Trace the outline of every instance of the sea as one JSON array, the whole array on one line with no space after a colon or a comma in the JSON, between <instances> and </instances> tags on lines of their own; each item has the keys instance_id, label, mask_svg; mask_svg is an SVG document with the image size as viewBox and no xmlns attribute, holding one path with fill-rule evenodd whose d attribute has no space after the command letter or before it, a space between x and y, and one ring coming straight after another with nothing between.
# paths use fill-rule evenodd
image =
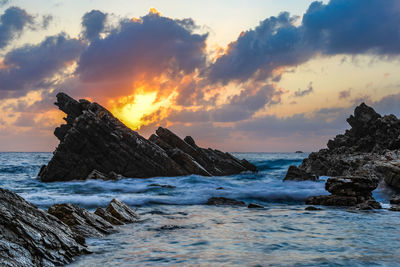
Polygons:
<instances>
[{"instance_id":1,"label":"sea","mask_svg":"<svg viewBox=\"0 0 400 267\"><path fill-rule=\"evenodd\" d=\"M40 167L51 159L52 153L11 153L0 153L0 187L12 190L44 210L55 203L72 203L93 211L98 207L104 207L115 197L133 207L142 218L137 223L121 226L118 233L101 238L89 238L86 243L93 254L78 257L70 266L276 266L400 266L400 212L388 211L390 197L394 192L382 184L372 193L385 209L369 211L357 211L344 208L324 207L318 211L305 211L304 199L310 196L329 194L323 189L327 176L316 182L282 182L289 165L300 165L308 153L232 153L237 157L247 159L258 167L259 173L242 173L237 175L220 177L205 177L194 175L178 177L159 177L147 179L126 178L115 181L94 180L44 183L36 178ZM263 205L262 209L250 209L246 207L204 205L210 197L225 197Z\"/></svg>"}]
</instances>

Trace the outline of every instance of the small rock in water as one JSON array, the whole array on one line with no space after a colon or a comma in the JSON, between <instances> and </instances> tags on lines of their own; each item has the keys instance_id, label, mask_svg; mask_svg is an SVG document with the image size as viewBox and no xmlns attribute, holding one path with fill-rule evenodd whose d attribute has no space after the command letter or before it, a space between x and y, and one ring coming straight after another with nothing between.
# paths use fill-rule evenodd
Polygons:
<instances>
[{"instance_id":1,"label":"small rock in water","mask_svg":"<svg viewBox=\"0 0 400 267\"><path fill-rule=\"evenodd\" d=\"M101 217L108 222L114 225L123 225L124 223L115 217L110 213L99 207L99 209L98 207L94 213L95 214Z\"/></svg>"},{"instance_id":2,"label":"small rock in water","mask_svg":"<svg viewBox=\"0 0 400 267\"><path fill-rule=\"evenodd\" d=\"M400 210L400 205L392 205L389 209L390 211L394 211L399 212Z\"/></svg>"},{"instance_id":3,"label":"small rock in water","mask_svg":"<svg viewBox=\"0 0 400 267\"><path fill-rule=\"evenodd\" d=\"M308 211L314 211L321 210L323 209L312 206L308 206L304 209Z\"/></svg>"},{"instance_id":4,"label":"small rock in water","mask_svg":"<svg viewBox=\"0 0 400 267\"><path fill-rule=\"evenodd\" d=\"M224 190L224 187L219 187L217 188L215 189L217 190Z\"/></svg>"},{"instance_id":5,"label":"small rock in water","mask_svg":"<svg viewBox=\"0 0 400 267\"><path fill-rule=\"evenodd\" d=\"M263 206L255 203L250 203L248 206L248 208L252 209L255 208L265 208Z\"/></svg>"},{"instance_id":6,"label":"small rock in water","mask_svg":"<svg viewBox=\"0 0 400 267\"><path fill-rule=\"evenodd\" d=\"M125 223L132 223L138 221L140 217L139 216L136 212L124 203L118 199L114 198L107 207L106 210L109 213L114 217L121 221Z\"/></svg>"},{"instance_id":7,"label":"small rock in water","mask_svg":"<svg viewBox=\"0 0 400 267\"><path fill-rule=\"evenodd\" d=\"M213 197L209 199L208 200L206 204L209 205L223 205L240 206L244 206L246 205L245 202L223 197Z\"/></svg>"},{"instance_id":8,"label":"small rock in water","mask_svg":"<svg viewBox=\"0 0 400 267\"><path fill-rule=\"evenodd\" d=\"M95 214L93 214L86 210L75 205L71 204L56 204L48 208L48 213L55 216L71 228L74 233L84 238L91 237L99 237L116 232L112 224L106 221L102 218Z\"/></svg>"},{"instance_id":9,"label":"small rock in water","mask_svg":"<svg viewBox=\"0 0 400 267\"><path fill-rule=\"evenodd\" d=\"M400 196L396 196L398 195L394 196L390 199L390 204L400 204Z\"/></svg>"}]
</instances>

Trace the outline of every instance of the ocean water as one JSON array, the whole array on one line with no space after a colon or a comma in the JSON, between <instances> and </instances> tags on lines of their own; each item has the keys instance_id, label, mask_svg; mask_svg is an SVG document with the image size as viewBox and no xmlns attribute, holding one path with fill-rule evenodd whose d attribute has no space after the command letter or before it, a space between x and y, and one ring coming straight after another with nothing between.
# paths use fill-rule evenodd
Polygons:
<instances>
[{"instance_id":1,"label":"ocean water","mask_svg":"<svg viewBox=\"0 0 400 267\"><path fill-rule=\"evenodd\" d=\"M114 196L132 206L141 216L141 222L120 227L120 232L103 238L88 239L87 243L93 254L79 257L70 266L245 266L400 266L400 213L384 210L374 211L352 211L341 208L324 208L320 211L305 211L303 201L307 196L329 194L324 189L324 179L317 182L281 182L289 165L299 165L308 154L284 153L234 153L237 157L246 159L259 167L260 173L246 173L225 177L204 177L193 175L181 177L159 177L148 179L123 179L116 181L102 181L98 180L46 183L35 179L40 167L51 159L52 153L0 153L0 187L12 190L31 202L44 209L55 203L73 203L91 210L99 206L105 207ZM215 196L227 197L263 205L264 209L249 209L245 207L217 207L204 205L208 198ZM393 192L381 184L373 193L376 199L386 207ZM169 185L169 187L154 186L150 184Z\"/></svg>"}]
</instances>

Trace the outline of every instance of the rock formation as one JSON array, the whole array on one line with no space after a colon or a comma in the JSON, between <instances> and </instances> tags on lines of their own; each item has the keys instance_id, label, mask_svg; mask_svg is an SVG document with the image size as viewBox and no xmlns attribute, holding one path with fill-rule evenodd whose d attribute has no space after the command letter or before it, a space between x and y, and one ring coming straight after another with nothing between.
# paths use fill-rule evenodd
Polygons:
<instances>
[{"instance_id":1,"label":"rock formation","mask_svg":"<svg viewBox=\"0 0 400 267\"><path fill-rule=\"evenodd\" d=\"M367 177L359 176L348 176L346 177L332 177L328 179L325 185L325 189L332 194L330 195L316 196L307 198L305 203L309 205L343 206L355 206L361 209L380 209L381 207L379 203L372 197L372 192L378 185L378 180Z\"/></svg>"},{"instance_id":2,"label":"rock formation","mask_svg":"<svg viewBox=\"0 0 400 267\"><path fill-rule=\"evenodd\" d=\"M71 262L75 256L81 255L89 252L83 244L84 240L80 239L72 232L70 228L55 217L40 209L25 200L16 194L4 189L0 189L0 265L12 267L39 266L48 266L63 265Z\"/></svg>"},{"instance_id":3,"label":"rock formation","mask_svg":"<svg viewBox=\"0 0 400 267\"><path fill-rule=\"evenodd\" d=\"M71 262L75 256L90 253L85 246L85 238L90 237L101 237L105 235L117 232L116 225L120 225L138 221L139 217L133 210L124 203L117 199L113 199L105 210L98 208L94 214L75 205L67 204L57 204L50 207L47 212L40 209L25 200L16 194L0 188L0 266L19 267L48 266L55 266L64 265Z\"/></svg>"},{"instance_id":4,"label":"rock formation","mask_svg":"<svg viewBox=\"0 0 400 267\"><path fill-rule=\"evenodd\" d=\"M355 108L354 115L351 115L347 120L351 128L344 133L336 136L333 140L329 140L327 148L310 154L302 163L299 167L291 166L284 180L313 180L319 176L327 176L334 177L327 182L341 181L340 176L345 176L352 180L351 177L356 176L361 176L365 178L363 181L368 184L376 184L380 181L384 181L390 186L396 189L400 189L400 120L393 115L380 116L374 109L363 103ZM337 205L360 204L361 199L366 199L365 196L359 195L360 199L356 200L352 196L340 193L329 191L333 194L330 196L318 197L307 201L310 203L322 203L329 204L336 203ZM354 190L357 194L362 192Z\"/></svg>"},{"instance_id":5,"label":"rock formation","mask_svg":"<svg viewBox=\"0 0 400 267\"><path fill-rule=\"evenodd\" d=\"M243 171L257 171L256 167L247 161L238 159L229 154L216 150L199 148L191 137L187 137L183 140L167 129L161 127L148 140L126 126L101 105L84 100L77 101L63 93L59 93L55 104L68 115L65 119L66 123L56 128L54 134L59 139L60 143L48 165L42 167L38 176L45 182L58 181L81 180L89 178L112 179L118 178L118 176L142 178L160 176L176 176L193 174L204 175L227 175L239 173Z\"/></svg>"}]
</instances>

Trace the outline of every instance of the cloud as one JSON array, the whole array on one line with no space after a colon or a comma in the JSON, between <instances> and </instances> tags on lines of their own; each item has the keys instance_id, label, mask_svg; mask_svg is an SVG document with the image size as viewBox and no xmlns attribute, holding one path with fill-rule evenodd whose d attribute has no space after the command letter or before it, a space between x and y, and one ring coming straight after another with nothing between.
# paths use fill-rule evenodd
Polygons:
<instances>
[{"instance_id":1,"label":"cloud","mask_svg":"<svg viewBox=\"0 0 400 267\"><path fill-rule=\"evenodd\" d=\"M11 41L20 36L22 32L27 25L33 25L34 21L33 16L29 15L26 11L20 8L16 7L11 7L6 9L4 13L0 17L0 49L2 49L8 45Z\"/></svg>"},{"instance_id":2,"label":"cloud","mask_svg":"<svg viewBox=\"0 0 400 267\"><path fill-rule=\"evenodd\" d=\"M30 90L37 90L47 88L54 83L58 79L53 79L56 74L59 74L70 64L77 59L84 48L84 44L79 39L71 39L65 33L48 37L43 41L36 45L28 45L12 50L6 54L3 60L3 64L5 67L0 69L0 91L3 97L14 97L23 95Z\"/></svg>"},{"instance_id":3,"label":"cloud","mask_svg":"<svg viewBox=\"0 0 400 267\"><path fill-rule=\"evenodd\" d=\"M192 33L194 23L191 19L183 20L175 20L165 17L163 17L156 13L150 13L139 20L122 20L118 28L112 29L109 35L102 39L93 40L89 47L83 52L78 63L77 73L83 82L94 82L119 79L131 81L136 78L144 78L141 76L158 76L165 74L171 77L175 77L181 74L189 74L201 67L205 64L206 57L205 52L207 34L201 35Z\"/></svg>"},{"instance_id":4,"label":"cloud","mask_svg":"<svg viewBox=\"0 0 400 267\"><path fill-rule=\"evenodd\" d=\"M313 85L312 87L312 82L310 82L307 89L303 90L300 89L300 88L294 93L294 97L303 97L310 94L314 92Z\"/></svg>"},{"instance_id":5,"label":"cloud","mask_svg":"<svg viewBox=\"0 0 400 267\"><path fill-rule=\"evenodd\" d=\"M339 99L348 99L351 95L351 88L347 89L349 90L343 90L339 92Z\"/></svg>"},{"instance_id":6,"label":"cloud","mask_svg":"<svg viewBox=\"0 0 400 267\"><path fill-rule=\"evenodd\" d=\"M83 17L82 18L82 33L84 38L88 40L91 40L99 37L99 35L104 29L107 16L108 15L98 10L92 10L92 11L85 13Z\"/></svg>"},{"instance_id":7,"label":"cloud","mask_svg":"<svg viewBox=\"0 0 400 267\"><path fill-rule=\"evenodd\" d=\"M263 21L254 29L242 33L237 40L229 44L227 51L214 62L209 67L205 74L211 82L225 84L231 81L241 83L251 79L261 79L274 78L274 71L290 66L296 66L318 55L331 56L341 54L348 54L352 55L367 54L385 56L400 55L400 35L398 27L400 23L400 3L396 0L388 0L383 3L381 0L332 0L325 4L316 1L312 3L304 15L300 25L295 26L296 17L292 17L286 12L281 13L278 17L270 17Z\"/></svg>"}]
</instances>

